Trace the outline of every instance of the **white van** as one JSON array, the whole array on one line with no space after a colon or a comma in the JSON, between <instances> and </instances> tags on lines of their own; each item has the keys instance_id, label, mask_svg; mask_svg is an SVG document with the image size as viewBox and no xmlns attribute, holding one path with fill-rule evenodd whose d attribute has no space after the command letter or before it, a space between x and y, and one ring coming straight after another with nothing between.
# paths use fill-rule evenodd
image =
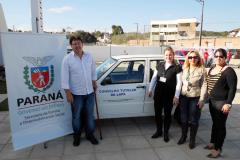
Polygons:
<instances>
[{"instance_id":1,"label":"white van","mask_svg":"<svg viewBox=\"0 0 240 160\"><path fill-rule=\"evenodd\" d=\"M164 60L163 55L121 55L119 56L114 56L108 59L101 64L97 68L97 81L98 87L97 94L98 106L99 114L101 119L106 118L133 117L154 115L154 111L153 98L147 95L150 82L154 71L158 63ZM177 62L183 65L184 57L177 57L176 55Z\"/></svg>"}]
</instances>

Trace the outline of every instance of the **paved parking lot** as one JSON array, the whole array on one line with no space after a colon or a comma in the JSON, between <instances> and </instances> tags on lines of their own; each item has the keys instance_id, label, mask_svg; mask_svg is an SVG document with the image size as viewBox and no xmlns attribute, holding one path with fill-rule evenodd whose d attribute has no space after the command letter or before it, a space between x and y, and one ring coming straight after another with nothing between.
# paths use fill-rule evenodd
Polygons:
<instances>
[{"instance_id":1,"label":"paved parking lot","mask_svg":"<svg viewBox=\"0 0 240 160\"><path fill-rule=\"evenodd\" d=\"M209 159L205 157L209 152L202 148L208 143L210 137L211 121L207 105L202 112L199 130L197 136L197 147L190 151L187 143L178 147L177 142L180 136L181 129L174 120L170 132L170 143L165 143L162 138L152 140L151 137L155 130L154 120L153 117L135 118L113 119L101 120L103 136L103 140L96 147L91 144L83 137L79 147L72 147L72 136L67 136L47 142L48 148L46 149L43 148L43 144L39 144L19 151L13 151L11 141L9 121L9 117L8 112L0 112L0 160L10 159L19 160L78 160L194 160L200 160ZM231 160L239 160L240 154L240 105L234 105L227 121L227 136L223 148L223 153L220 159Z\"/></svg>"}]
</instances>

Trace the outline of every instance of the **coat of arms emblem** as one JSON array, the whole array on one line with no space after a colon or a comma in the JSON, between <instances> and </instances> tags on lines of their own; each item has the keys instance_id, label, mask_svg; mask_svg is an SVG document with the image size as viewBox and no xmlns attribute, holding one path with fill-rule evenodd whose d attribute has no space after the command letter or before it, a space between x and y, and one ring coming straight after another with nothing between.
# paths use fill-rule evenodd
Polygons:
<instances>
[{"instance_id":1,"label":"coat of arms emblem","mask_svg":"<svg viewBox=\"0 0 240 160\"><path fill-rule=\"evenodd\" d=\"M24 60L32 64L33 65L32 67L26 66L24 68L24 75L25 83L28 87L28 88L33 90L36 92L43 92L50 88L53 83L54 79L54 67L53 65L47 66L46 64L54 57L52 56L46 56L42 58L40 57L23 57ZM31 78L28 77L32 76L31 77Z\"/></svg>"}]
</instances>

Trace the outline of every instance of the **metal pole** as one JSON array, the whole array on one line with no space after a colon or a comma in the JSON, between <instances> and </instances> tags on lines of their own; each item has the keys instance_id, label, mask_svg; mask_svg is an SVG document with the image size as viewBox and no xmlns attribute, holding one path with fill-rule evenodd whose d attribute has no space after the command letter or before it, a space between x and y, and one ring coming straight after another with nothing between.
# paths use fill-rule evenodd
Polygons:
<instances>
[{"instance_id":1,"label":"metal pole","mask_svg":"<svg viewBox=\"0 0 240 160\"><path fill-rule=\"evenodd\" d=\"M138 33L138 22L137 25L137 44L139 44Z\"/></svg>"},{"instance_id":2,"label":"metal pole","mask_svg":"<svg viewBox=\"0 0 240 160\"><path fill-rule=\"evenodd\" d=\"M203 19L204 5L204 0L202 0L198 1L202 4L202 8L201 19L201 25L200 30L199 43L199 48L201 48L202 34L203 23Z\"/></svg>"},{"instance_id":3,"label":"metal pole","mask_svg":"<svg viewBox=\"0 0 240 160\"><path fill-rule=\"evenodd\" d=\"M136 38L137 44L138 46L138 24L140 23L133 23L137 25Z\"/></svg>"},{"instance_id":4,"label":"metal pole","mask_svg":"<svg viewBox=\"0 0 240 160\"><path fill-rule=\"evenodd\" d=\"M110 42L110 57L112 57L111 52L111 46L112 42Z\"/></svg>"},{"instance_id":5,"label":"metal pole","mask_svg":"<svg viewBox=\"0 0 240 160\"><path fill-rule=\"evenodd\" d=\"M150 25L144 25L144 38L148 37L146 35L149 31L148 26Z\"/></svg>"},{"instance_id":6,"label":"metal pole","mask_svg":"<svg viewBox=\"0 0 240 160\"><path fill-rule=\"evenodd\" d=\"M99 132L101 141L103 138L102 137L102 133L101 128L100 121L98 108L98 104L96 94L96 92L94 92L95 100L96 106L97 120L97 125Z\"/></svg>"}]
</instances>

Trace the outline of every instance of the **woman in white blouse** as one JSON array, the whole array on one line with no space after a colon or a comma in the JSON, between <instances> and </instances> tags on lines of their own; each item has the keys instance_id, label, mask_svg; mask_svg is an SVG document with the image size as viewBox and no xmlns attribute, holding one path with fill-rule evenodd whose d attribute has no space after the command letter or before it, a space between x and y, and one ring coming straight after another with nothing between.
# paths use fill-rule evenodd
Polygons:
<instances>
[{"instance_id":1,"label":"woman in white blouse","mask_svg":"<svg viewBox=\"0 0 240 160\"><path fill-rule=\"evenodd\" d=\"M160 63L157 67L157 69L154 73L152 78L151 81L149 89L149 97L151 97L153 92L154 87L155 87L154 94L154 107L155 111L156 131L152 136L152 138L157 138L162 136L162 124L164 124L164 141L167 142L169 141L169 136L168 132L171 124L171 113L173 105L174 104L178 105L178 101L181 87L181 79L182 69L180 65L175 62L174 57L174 52L172 48L171 47L167 47L164 51L165 59L165 61ZM164 122L162 122L162 109L164 109Z\"/></svg>"}]
</instances>

